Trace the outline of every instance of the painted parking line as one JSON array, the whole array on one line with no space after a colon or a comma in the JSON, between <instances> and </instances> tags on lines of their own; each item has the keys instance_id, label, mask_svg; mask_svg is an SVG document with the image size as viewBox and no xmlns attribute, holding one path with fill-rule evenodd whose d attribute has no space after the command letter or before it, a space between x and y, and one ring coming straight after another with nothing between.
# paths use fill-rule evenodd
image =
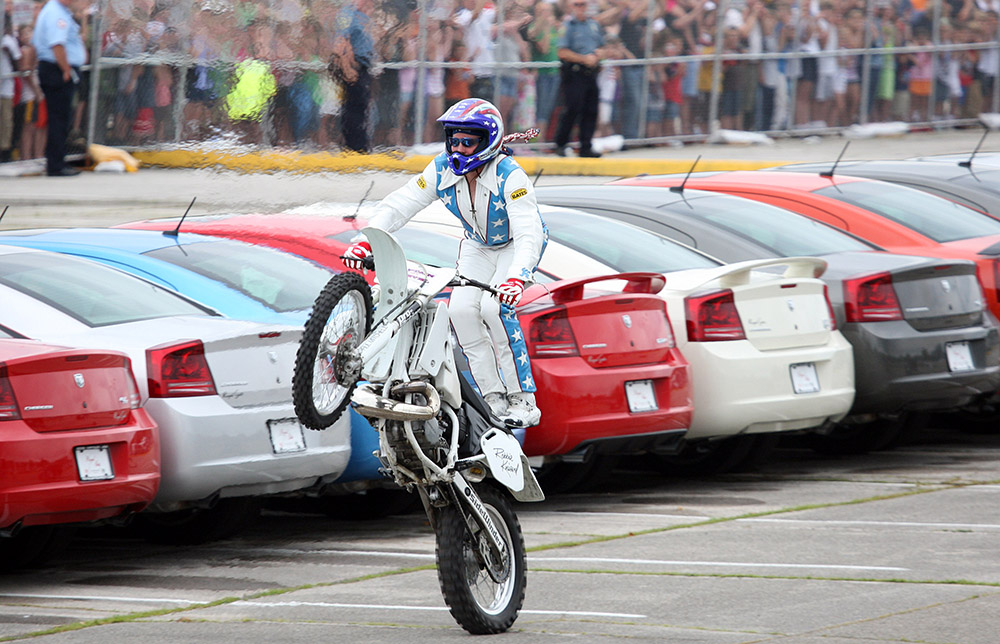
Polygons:
<instances>
[{"instance_id":1,"label":"painted parking line","mask_svg":"<svg viewBox=\"0 0 1000 644\"><path fill-rule=\"evenodd\" d=\"M128 602L151 603L168 603L188 605L198 604L204 602L198 601L173 598L151 598L108 596L82 595L42 594L12 593L0 593L0 599L52 599L82 601L111 601Z\"/></svg>"},{"instance_id":2,"label":"painted parking line","mask_svg":"<svg viewBox=\"0 0 1000 644\"><path fill-rule=\"evenodd\" d=\"M749 567L770 568L864 570L876 571L907 571L907 568L874 566L819 564L773 563L751 562L692 561L672 560L662 560L588 557L537 557L529 555L529 562L572 562L595 563L612 563L675 566L732 567L745 568Z\"/></svg>"},{"instance_id":3,"label":"painted parking line","mask_svg":"<svg viewBox=\"0 0 1000 644\"><path fill-rule=\"evenodd\" d=\"M656 513L600 512L574 511L529 511L521 514L521 518L530 517L535 517L550 518L569 515L574 516L601 517L624 517L647 518L666 519L688 521L702 521L711 519L711 517L694 515L675 515Z\"/></svg>"},{"instance_id":4,"label":"painted parking line","mask_svg":"<svg viewBox=\"0 0 1000 644\"><path fill-rule=\"evenodd\" d=\"M979 529L996 530L1000 529L1000 524L949 523L935 522L878 521L864 520L821 520L799 519L754 518L736 520L742 522L749 522L820 525L841 525L911 527L927 527L941 529Z\"/></svg>"},{"instance_id":5,"label":"painted parking line","mask_svg":"<svg viewBox=\"0 0 1000 644\"><path fill-rule=\"evenodd\" d=\"M387 610L412 611L448 611L447 606L420 606L340 603L332 602L304 602L300 601L278 602L259 602L250 600L235 602L231 605L245 605L257 607L310 607ZM519 614L554 615L560 615L584 617L601 617L627 619L640 619L648 617L642 614L617 613L607 612L556 610L538 610L522 609Z\"/></svg>"}]
</instances>

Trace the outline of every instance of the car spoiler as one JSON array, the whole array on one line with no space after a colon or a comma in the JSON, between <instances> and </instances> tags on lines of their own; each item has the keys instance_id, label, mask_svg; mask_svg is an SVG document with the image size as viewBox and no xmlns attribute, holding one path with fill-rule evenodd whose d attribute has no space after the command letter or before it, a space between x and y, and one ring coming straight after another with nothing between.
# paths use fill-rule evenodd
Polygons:
<instances>
[{"instance_id":1,"label":"car spoiler","mask_svg":"<svg viewBox=\"0 0 1000 644\"><path fill-rule=\"evenodd\" d=\"M530 296L538 292L538 296L547 293L552 299L555 304L564 304L583 299L585 285L606 281L625 281L625 286L621 289L621 293L650 294L659 293L667 283L664 274L652 272L628 272L626 273L601 275L559 282L555 284L534 285L528 289L531 293L526 293L525 300L534 299Z\"/></svg>"},{"instance_id":2,"label":"car spoiler","mask_svg":"<svg viewBox=\"0 0 1000 644\"><path fill-rule=\"evenodd\" d=\"M729 264L700 272L694 280L685 284L685 288L696 288L716 281L723 288L729 288L750 283L751 272L772 267L784 266L785 270L780 276L784 278L818 278L824 273L828 265L827 261L816 257L788 257L757 260L751 260Z\"/></svg>"}]
</instances>

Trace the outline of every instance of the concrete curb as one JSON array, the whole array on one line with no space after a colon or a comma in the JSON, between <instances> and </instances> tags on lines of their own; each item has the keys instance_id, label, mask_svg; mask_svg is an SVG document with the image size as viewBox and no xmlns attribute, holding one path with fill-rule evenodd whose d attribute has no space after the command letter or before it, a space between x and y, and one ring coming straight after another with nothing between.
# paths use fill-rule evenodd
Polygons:
<instances>
[{"instance_id":1,"label":"concrete curb","mask_svg":"<svg viewBox=\"0 0 1000 644\"><path fill-rule=\"evenodd\" d=\"M348 153L332 154L327 152L305 153L293 151L230 152L213 150L138 150L132 154L145 165L173 168L218 168L251 173L294 172L292 173L387 171L418 173L434 158L430 155L409 155L398 153L364 154ZM694 159L675 159L635 158L616 156L597 159L538 156L516 156L518 162L530 176L541 172L550 176L610 176L615 177L686 172L691 169ZM700 171L750 170L796 162L793 160L723 160L701 160L696 168Z\"/></svg>"}]
</instances>

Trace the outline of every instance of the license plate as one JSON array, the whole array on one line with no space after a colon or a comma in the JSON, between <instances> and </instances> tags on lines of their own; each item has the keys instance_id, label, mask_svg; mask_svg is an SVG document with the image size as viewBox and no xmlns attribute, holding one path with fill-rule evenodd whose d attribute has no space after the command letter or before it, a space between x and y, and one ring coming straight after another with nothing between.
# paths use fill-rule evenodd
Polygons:
<instances>
[{"instance_id":1,"label":"license plate","mask_svg":"<svg viewBox=\"0 0 1000 644\"><path fill-rule=\"evenodd\" d=\"M106 444L97 446L83 446L74 448L75 459L77 464L79 479L83 481L108 480L115 478L111 461L109 448Z\"/></svg>"},{"instance_id":2,"label":"license plate","mask_svg":"<svg viewBox=\"0 0 1000 644\"><path fill-rule=\"evenodd\" d=\"M625 383L625 389L628 403L631 412L639 412L652 411L658 409L658 406L653 385L651 380L642 380L638 381L630 381Z\"/></svg>"},{"instance_id":3,"label":"license plate","mask_svg":"<svg viewBox=\"0 0 1000 644\"><path fill-rule=\"evenodd\" d=\"M816 369L814 363L799 363L790 365L790 373L793 390L796 394L820 392L820 385Z\"/></svg>"},{"instance_id":4,"label":"license plate","mask_svg":"<svg viewBox=\"0 0 1000 644\"><path fill-rule=\"evenodd\" d=\"M304 438L304 434L301 424L295 419L280 419L267 421L272 446L274 453L287 453L305 451L306 447Z\"/></svg>"},{"instance_id":5,"label":"license plate","mask_svg":"<svg viewBox=\"0 0 1000 644\"><path fill-rule=\"evenodd\" d=\"M963 371L974 370L975 366L973 361L968 342L958 342L946 343L945 347L948 364L950 371Z\"/></svg>"}]
</instances>

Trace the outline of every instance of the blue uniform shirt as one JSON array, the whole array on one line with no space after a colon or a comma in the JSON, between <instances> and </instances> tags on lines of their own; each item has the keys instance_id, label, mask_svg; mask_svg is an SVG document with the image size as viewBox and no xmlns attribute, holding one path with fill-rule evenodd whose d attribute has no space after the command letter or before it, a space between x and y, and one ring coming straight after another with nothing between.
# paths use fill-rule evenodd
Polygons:
<instances>
[{"instance_id":1,"label":"blue uniform shirt","mask_svg":"<svg viewBox=\"0 0 1000 644\"><path fill-rule=\"evenodd\" d=\"M63 45L66 51L67 61L71 67L80 67L86 62L86 51L84 43L80 35L80 26L74 19L71 11L58 0L48 0L40 12L36 22L32 40L37 52L38 60L53 63L57 62L52 49L53 45Z\"/></svg>"},{"instance_id":2,"label":"blue uniform shirt","mask_svg":"<svg viewBox=\"0 0 1000 644\"><path fill-rule=\"evenodd\" d=\"M566 48L580 55L586 55L594 53L604 44L604 37L600 26L595 20L588 18L581 21L574 18L567 23L565 31L559 42L558 48Z\"/></svg>"},{"instance_id":3,"label":"blue uniform shirt","mask_svg":"<svg viewBox=\"0 0 1000 644\"><path fill-rule=\"evenodd\" d=\"M355 59L358 63L366 67L370 67L374 56L374 42L370 32L370 18L351 5L342 9L338 17L337 24L342 35L349 40L352 47Z\"/></svg>"}]
</instances>

